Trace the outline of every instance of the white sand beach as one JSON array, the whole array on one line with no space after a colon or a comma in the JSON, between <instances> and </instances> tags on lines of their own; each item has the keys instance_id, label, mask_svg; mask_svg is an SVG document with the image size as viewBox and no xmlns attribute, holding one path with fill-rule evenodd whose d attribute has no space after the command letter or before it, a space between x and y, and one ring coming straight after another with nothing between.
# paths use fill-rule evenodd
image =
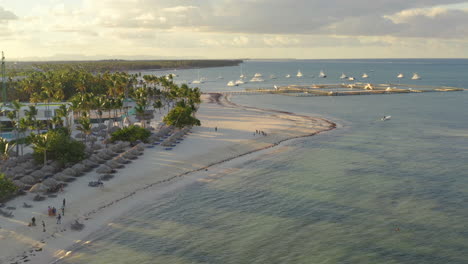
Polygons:
<instances>
[{"instance_id":1,"label":"white sand beach","mask_svg":"<svg viewBox=\"0 0 468 264\"><path fill-rule=\"evenodd\" d=\"M124 168L118 170L114 178L104 184L103 188L88 187L88 182L96 180L99 176L94 170L72 182L57 197L38 202L32 201L34 194L28 194L10 201L5 205L16 207L13 218L0 217L0 263L52 263L57 259L72 253L67 250L77 243L90 243L82 240L101 227L112 223L112 220L133 206L148 202L148 198L154 199L155 196L178 191L178 186L196 181L209 181L212 175L224 173L226 163L241 158L252 158L262 150L277 146L283 141L295 138L309 136L336 128L335 124L323 119L297 115L289 113L251 108L235 105L215 95L203 95L204 100L197 114L202 123L202 127L194 127L184 140L176 145L172 150L166 150L161 146L145 149L144 154ZM55 218L47 215L48 206L61 208L63 199L66 199L65 214L60 225ZM85 225L83 231L72 231L69 226L76 220ZM29 227L32 216L36 218L37 226ZM23 202L31 204L33 208L23 208ZM263 131L266 135L255 134L256 130ZM42 221L44 221L46 232L43 232Z\"/></svg>"}]
</instances>

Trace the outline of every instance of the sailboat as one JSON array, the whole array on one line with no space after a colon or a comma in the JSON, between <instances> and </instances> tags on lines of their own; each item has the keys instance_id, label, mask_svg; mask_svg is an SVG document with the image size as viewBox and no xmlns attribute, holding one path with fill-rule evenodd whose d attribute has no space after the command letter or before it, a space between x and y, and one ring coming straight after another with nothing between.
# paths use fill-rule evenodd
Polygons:
<instances>
[{"instance_id":1,"label":"sailboat","mask_svg":"<svg viewBox=\"0 0 468 264\"><path fill-rule=\"evenodd\" d=\"M341 74L340 79L346 79L347 77L343 72L342 75Z\"/></svg>"},{"instance_id":2,"label":"sailboat","mask_svg":"<svg viewBox=\"0 0 468 264\"><path fill-rule=\"evenodd\" d=\"M319 76L319 77L324 78L328 77L327 76L324 72L325 71L321 70Z\"/></svg>"},{"instance_id":3,"label":"sailboat","mask_svg":"<svg viewBox=\"0 0 468 264\"><path fill-rule=\"evenodd\" d=\"M197 79L191 82L193 84L200 84L204 82L201 78L200 80L199 72L198 70L197 75Z\"/></svg>"},{"instance_id":4,"label":"sailboat","mask_svg":"<svg viewBox=\"0 0 468 264\"><path fill-rule=\"evenodd\" d=\"M232 86L237 86L237 84L233 81L229 81L227 84L227 86L234 87Z\"/></svg>"},{"instance_id":5,"label":"sailboat","mask_svg":"<svg viewBox=\"0 0 468 264\"><path fill-rule=\"evenodd\" d=\"M257 78L264 76L260 73L255 73L254 77L258 77Z\"/></svg>"},{"instance_id":6,"label":"sailboat","mask_svg":"<svg viewBox=\"0 0 468 264\"><path fill-rule=\"evenodd\" d=\"M422 78L416 73L414 73L411 79L414 80L419 80Z\"/></svg>"},{"instance_id":7,"label":"sailboat","mask_svg":"<svg viewBox=\"0 0 468 264\"><path fill-rule=\"evenodd\" d=\"M296 76L300 78L304 76L303 75L299 69L298 72Z\"/></svg>"},{"instance_id":8,"label":"sailboat","mask_svg":"<svg viewBox=\"0 0 468 264\"><path fill-rule=\"evenodd\" d=\"M367 73L365 73L362 75L362 79L363 77L364 79L369 77Z\"/></svg>"},{"instance_id":9,"label":"sailboat","mask_svg":"<svg viewBox=\"0 0 468 264\"><path fill-rule=\"evenodd\" d=\"M404 76L401 72L400 74L398 74L397 78L401 79L405 77Z\"/></svg>"},{"instance_id":10,"label":"sailboat","mask_svg":"<svg viewBox=\"0 0 468 264\"><path fill-rule=\"evenodd\" d=\"M284 77L286 78L290 78L291 76L292 75L288 74Z\"/></svg>"},{"instance_id":11,"label":"sailboat","mask_svg":"<svg viewBox=\"0 0 468 264\"><path fill-rule=\"evenodd\" d=\"M348 77L348 80L351 81L355 81L355 78L353 77Z\"/></svg>"},{"instance_id":12,"label":"sailboat","mask_svg":"<svg viewBox=\"0 0 468 264\"><path fill-rule=\"evenodd\" d=\"M241 73L240 78L243 79L246 77L243 73L242 66L243 65L240 65L240 69Z\"/></svg>"}]
</instances>

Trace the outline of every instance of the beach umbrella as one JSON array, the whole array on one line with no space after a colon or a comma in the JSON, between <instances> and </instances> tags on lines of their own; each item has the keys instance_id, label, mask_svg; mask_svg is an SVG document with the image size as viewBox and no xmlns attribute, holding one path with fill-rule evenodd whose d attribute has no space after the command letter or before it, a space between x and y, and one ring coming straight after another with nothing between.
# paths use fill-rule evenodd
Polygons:
<instances>
[{"instance_id":1,"label":"beach umbrella","mask_svg":"<svg viewBox=\"0 0 468 264\"><path fill-rule=\"evenodd\" d=\"M120 130L121 130L121 128L116 126L114 126L110 128L109 131L110 134L114 133Z\"/></svg>"},{"instance_id":2,"label":"beach umbrella","mask_svg":"<svg viewBox=\"0 0 468 264\"><path fill-rule=\"evenodd\" d=\"M97 127L94 127L90 130L95 133L96 133L100 131L101 130Z\"/></svg>"},{"instance_id":3,"label":"beach umbrella","mask_svg":"<svg viewBox=\"0 0 468 264\"><path fill-rule=\"evenodd\" d=\"M41 183L44 185L48 187L55 187L59 185L59 182L56 182L58 181L52 178L49 178L45 180Z\"/></svg>"},{"instance_id":4,"label":"beach umbrella","mask_svg":"<svg viewBox=\"0 0 468 264\"><path fill-rule=\"evenodd\" d=\"M37 182L38 181L31 176L25 176L23 177L19 180L25 184L31 185Z\"/></svg>"},{"instance_id":5,"label":"beach umbrella","mask_svg":"<svg viewBox=\"0 0 468 264\"><path fill-rule=\"evenodd\" d=\"M103 138L106 137L107 133L105 130L102 130L97 133L98 136Z\"/></svg>"},{"instance_id":6,"label":"beach umbrella","mask_svg":"<svg viewBox=\"0 0 468 264\"><path fill-rule=\"evenodd\" d=\"M90 168L94 168L98 167L98 164L88 159L86 161L85 159L82 163L87 167Z\"/></svg>"},{"instance_id":7,"label":"beach umbrella","mask_svg":"<svg viewBox=\"0 0 468 264\"><path fill-rule=\"evenodd\" d=\"M54 173L55 172L55 168L54 167L50 165L48 165L44 166L41 170L43 173L44 171L44 174Z\"/></svg>"},{"instance_id":8,"label":"beach umbrella","mask_svg":"<svg viewBox=\"0 0 468 264\"><path fill-rule=\"evenodd\" d=\"M106 153L101 151L101 152L98 153L97 156L102 159L104 160L108 160L112 158L111 156L110 156Z\"/></svg>"},{"instance_id":9,"label":"beach umbrella","mask_svg":"<svg viewBox=\"0 0 468 264\"><path fill-rule=\"evenodd\" d=\"M102 145L98 144L94 144L92 147L93 150L98 150L102 149Z\"/></svg>"},{"instance_id":10,"label":"beach umbrella","mask_svg":"<svg viewBox=\"0 0 468 264\"><path fill-rule=\"evenodd\" d=\"M132 160L137 159L137 156L131 153L131 152L127 152L124 154L123 155L124 158Z\"/></svg>"},{"instance_id":11,"label":"beach umbrella","mask_svg":"<svg viewBox=\"0 0 468 264\"><path fill-rule=\"evenodd\" d=\"M75 178L72 177L68 175L62 173L58 173L54 175L53 178L58 181L69 182L74 180Z\"/></svg>"},{"instance_id":12,"label":"beach umbrella","mask_svg":"<svg viewBox=\"0 0 468 264\"><path fill-rule=\"evenodd\" d=\"M99 124L101 125L98 125L99 130L103 130L107 129L107 126L103 124Z\"/></svg>"},{"instance_id":13,"label":"beach umbrella","mask_svg":"<svg viewBox=\"0 0 468 264\"><path fill-rule=\"evenodd\" d=\"M37 170L33 172L29 175L31 176L37 180L38 180L42 179L45 175L42 171L38 170Z\"/></svg>"},{"instance_id":14,"label":"beach umbrella","mask_svg":"<svg viewBox=\"0 0 468 264\"><path fill-rule=\"evenodd\" d=\"M42 192L46 192L48 189L48 187L41 183L38 183L34 185L30 188L29 192L36 193Z\"/></svg>"},{"instance_id":15,"label":"beach umbrella","mask_svg":"<svg viewBox=\"0 0 468 264\"><path fill-rule=\"evenodd\" d=\"M98 164L101 164L105 162L105 160L104 160L100 158L99 158L97 154L92 155L89 159L89 160Z\"/></svg>"},{"instance_id":16,"label":"beach umbrella","mask_svg":"<svg viewBox=\"0 0 468 264\"><path fill-rule=\"evenodd\" d=\"M63 165L59 162L58 161L54 161L49 165L51 166L56 169L54 170L57 171L61 169L62 169Z\"/></svg>"},{"instance_id":17,"label":"beach umbrella","mask_svg":"<svg viewBox=\"0 0 468 264\"><path fill-rule=\"evenodd\" d=\"M68 168L62 171L62 173L63 173L70 176L78 176L78 174L76 170L72 168Z\"/></svg>"},{"instance_id":18,"label":"beach umbrella","mask_svg":"<svg viewBox=\"0 0 468 264\"><path fill-rule=\"evenodd\" d=\"M145 149L143 144L138 144L136 147L137 150L140 151L144 151L144 149Z\"/></svg>"},{"instance_id":19,"label":"beach umbrella","mask_svg":"<svg viewBox=\"0 0 468 264\"><path fill-rule=\"evenodd\" d=\"M105 174L114 173L115 171L114 169L106 165L102 165L95 171L98 173Z\"/></svg>"},{"instance_id":20,"label":"beach umbrella","mask_svg":"<svg viewBox=\"0 0 468 264\"><path fill-rule=\"evenodd\" d=\"M79 164L74 164L76 165L72 166L72 169L76 170L76 171L79 175L88 170L86 166L82 164L78 163Z\"/></svg>"},{"instance_id":21,"label":"beach umbrella","mask_svg":"<svg viewBox=\"0 0 468 264\"><path fill-rule=\"evenodd\" d=\"M81 139L85 138L85 134L81 133L77 133L75 136L75 138L80 139Z\"/></svg>"},{"instance_id":22,"label":"beach umbrella","mask_svg":"<svg viewBox=\"0 0 468 264\"><path fill-rule=\"evenodd\" d=\"M19 180L15 180L14 179L13 184L20 189L24 189L26 186L26 184L25 184Z\"/></svg>"},{"instance_id":23,"label":"beach umbrella","mask_svg":"<svg viewBox=\"0 0 468 264\"><path fill-rule=\"evenodd\" d=\"M4 166L9 168L14 167L17 165L16 159L12 158L10 158L5 162Z\"/></svg>"},{"instance_id":24,"label":"beach umbrella","mask_svg":"<svg viewBox=\"0 0 468 264\"><path fill-rule=\"evenodd\" d=\"M108 148L103 151L110 156L114 156L113 157L118 155L118 153L114 152L112 149Z\"/></svg>"},{"instance_id":25,"label":"beach umbrella","mask_svg":"<svg viewBox=\"0 0 468 264\"><path fill-rule=\"evenodd\" d=\"M113 169L117 169L125 167L121 164L111 160L111 161L106 162L106 165L112 168Z\"/></svg>"},{"instance_id":26,"label":"beach umbrella","mask_svg":"<svg viewBox=\"0 0 468 264\"><path fill-rule=\"evenodd\" d=\"M122 164L126 164L130 163L130 161L123 158L123 157L119 157L115 159L116 162Z\"/></svg>"}]
</instances>

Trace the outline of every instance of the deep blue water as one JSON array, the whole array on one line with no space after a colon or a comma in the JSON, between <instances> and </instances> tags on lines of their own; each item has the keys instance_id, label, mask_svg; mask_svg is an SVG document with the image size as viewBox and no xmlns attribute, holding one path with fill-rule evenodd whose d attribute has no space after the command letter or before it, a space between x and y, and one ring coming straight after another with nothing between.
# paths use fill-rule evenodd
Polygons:
<instances>
[{"instance_id":1,"label":"deep blue water","mask_svg":"<svg viewBox=\"0 0 468 264\"><path fill-rule=\"evenodd\" d=\"M133 209L115 221L115 226L105 228L91 237L93 244L75 249L77 253L67 263L468 263L468 232L465 227L468 217L468 135L467 92L400 94L335 97L294 97L271 95L233 97L235 103L325 117L341 125L335 131L287 143L287 150L270 152L253 161L235 165L237 170L209 183L194 183L177 192L155 200L152 204ZM303 61L271 62L249 61L243 67L243 72L282 75L287 73L294 74L299 68L305 74L317 74L322 68L330 76L325 80L316 78L288 79L297 82L337 82L341 73L357 75L365 71L379 82L396 82L396 74L417 72L424 78L417 83L465 87L468 60L376 60L372 61ZM225 79L216 83L207 82L201 87L204 91L229 89L224 86L227 77L233 79L239 75L239 67L199 70L208 78L223 75ZM189 79L197 75L197 70L177 71L181 78ZM265 86L277 82L289 83L284 78L265 82ZM392 119L384 122L379 120L384 115L391 115Z\"/></svg>"}]
</instances>

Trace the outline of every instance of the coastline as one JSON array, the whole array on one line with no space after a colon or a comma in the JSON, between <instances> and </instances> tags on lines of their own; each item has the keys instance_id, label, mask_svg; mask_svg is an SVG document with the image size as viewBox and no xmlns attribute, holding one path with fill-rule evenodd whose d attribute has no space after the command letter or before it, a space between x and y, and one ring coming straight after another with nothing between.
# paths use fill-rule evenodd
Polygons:
<instances>
[{"instance_id":1,"label":"coastline","mask_svg":"<svg viewBox=\"0 0 468 264\"><path fill-rule=\"evenodd\" d=\"M31 203L31 196L19 197L10 203L18 208L13 219L2 218L0 233L0 263L24 263L26 259L31 263L55 263L55 260L73 254L69 251L74 245L91 242L82 240L132 207L150 201L156 196L175 191L182 185L208 178L205 169L214 170L226 163L240 158L249 159L255 153L260 155L262 151L275 147L283 142L297 138L312 136L336 128L336 124L324 119L298 115L291 113L236 105L219 94L207 94L197 116L204 126L192 128L192 133L181 143L169 152L159 147L152 149L145 149L145 155L117 172L114 179L109 182L101 189L87 188L87 182L98 176L94 171L80 178L56 198L33 203L34 207L30 209L20 208L23 202ZM67 199L67 211L61 225L55 225L55 219L46 217L47 206L60 204L63 198ZM43 220L47 222L47 227L54 227L43 233L40 226L28 227L27 223L33 214L39 222ZM85 224L85 228L82 232L70 231L68 227L76 219ZM256 128L266 132L268 136L254 135ZM215 132L214 127L219 128Z\"/></svg>"}]
</instances>

